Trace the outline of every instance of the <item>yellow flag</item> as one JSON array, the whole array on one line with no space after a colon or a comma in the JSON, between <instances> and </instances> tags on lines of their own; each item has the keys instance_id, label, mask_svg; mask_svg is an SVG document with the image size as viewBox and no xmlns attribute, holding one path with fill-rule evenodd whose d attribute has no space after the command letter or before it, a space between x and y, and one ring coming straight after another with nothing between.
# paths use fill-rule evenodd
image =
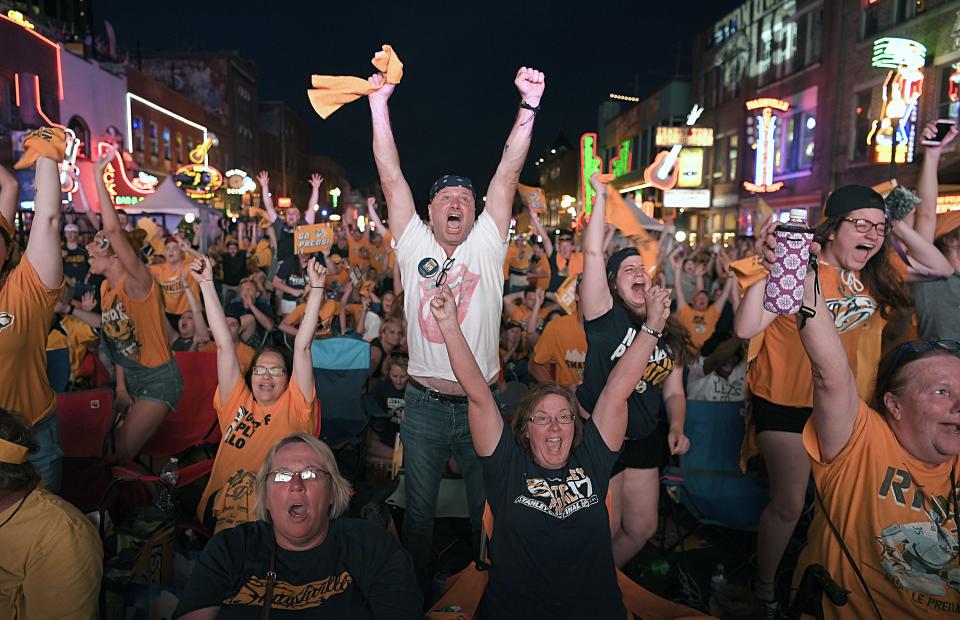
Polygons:
<instances>
[{"instance_id":1,"label":"yellow flag","mask_svg":"<svg viewBox=\"0 0 960 620\"><path fill-rule=\"evenodd\" d=\"M542 213L546 205L546 201L544 192L542 188L537 188L528 186L521 184L517 184L517 191L524 206L538 213Z\"/></svg>"}]
</instances>

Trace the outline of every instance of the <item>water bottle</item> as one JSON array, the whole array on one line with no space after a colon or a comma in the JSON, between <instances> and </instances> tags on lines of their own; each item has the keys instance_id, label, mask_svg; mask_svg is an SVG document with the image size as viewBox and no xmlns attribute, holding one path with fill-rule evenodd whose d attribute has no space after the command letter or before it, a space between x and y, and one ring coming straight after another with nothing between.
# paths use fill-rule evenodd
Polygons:
<instances>
[{"instance_id":1,"label":"water bottle","mask_svg":"<svg viewBox=\"0 0 960 620\"><path fill-rule=\"evenodd\" d=\"M723 564L717 564L717 565L711 577L711 593L718 593L727 583L724 566Z\"/></svg>"},{"instance_id":2,"label":"water bottle","mask_svg":"<svg viewBox=\"0 0 960 620\"><path fill-rule=\"evenodd\" d=\"M776 230L775 262L770 268L765 291L763 306L767 311L782 315L796 314L802 307L804 288L804 281L809 262L809 247L813 239L814 231L807 226L807 212L803 209L791 209L788 222L779 225Z\"/></svg>"},{"instance_id":3,"label":"water bottle","mask_svg":"<svg viewBox=\"0 0 960 620\"><path fill-rule=\"evenodd\" d=\"M167 464L161 469L160 476L162 482L158 483L155 504L157 508L164 512L174 512L175 506L172 491L176 486L179 477L177 457L171 457Z\"/></svg>"}]
</instances>

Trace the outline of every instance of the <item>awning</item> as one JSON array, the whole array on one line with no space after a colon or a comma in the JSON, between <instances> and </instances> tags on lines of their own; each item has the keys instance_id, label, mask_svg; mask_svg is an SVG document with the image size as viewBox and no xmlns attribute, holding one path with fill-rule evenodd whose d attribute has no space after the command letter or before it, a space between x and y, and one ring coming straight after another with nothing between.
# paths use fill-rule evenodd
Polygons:
<instances>
[{"instance_id":1,"label":"awning","mask_svg":"<svg viewBox=\"0 0 960 620\"><path fill-rule=\"evenodd\" d=\"M124 211L129 214L136 215L148 213L179 215L183 216L187 213L199 214L202 205L188 198L176 185L172 176L168 176L157 188L155 192L136 204L122 207Z\"/></svg>"}]
</instances>

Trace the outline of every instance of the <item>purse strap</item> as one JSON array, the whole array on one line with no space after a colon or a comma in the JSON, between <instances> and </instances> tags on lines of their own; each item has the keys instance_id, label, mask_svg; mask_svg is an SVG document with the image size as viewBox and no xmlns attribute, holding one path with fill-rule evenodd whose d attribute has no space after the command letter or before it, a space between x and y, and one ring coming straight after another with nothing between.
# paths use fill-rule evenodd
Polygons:
<instances>
[{"instance_id":1,"label":"purse strap","mask_svg":"<svg viewBox=\"0 0 960 620\"><path fill-rule=\"evenodd\" d=\"M269 568L267 574L267 579L261 616L261 620L269 620L271 610L273 589L277 579L276 566L276 542L274 542Z\"/></svg>"},{"instance_id":2,"label":"purse strap","mask_svg":"<svg viewBox=\"0 0 960 620\"><path fill-rule=\"evenodd\" d=\"M816 484L814 482L814 493L820 508L823 513L829 527L835 537L838 541L843 552L850 565L853 569L857 577L872 605L878 620L883 620L883 617L875 600L857 564L846 545L839 531L830 518Z\"/></svg>"}]
</instances>

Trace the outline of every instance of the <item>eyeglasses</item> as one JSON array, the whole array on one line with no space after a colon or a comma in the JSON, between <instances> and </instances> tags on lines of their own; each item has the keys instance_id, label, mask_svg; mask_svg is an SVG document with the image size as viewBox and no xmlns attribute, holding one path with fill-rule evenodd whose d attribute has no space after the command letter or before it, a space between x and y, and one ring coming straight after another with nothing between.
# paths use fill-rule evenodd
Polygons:
<instances>
[{"instance_id":1,"label":"eyeglasses","mask_svg":"<svg viewBox=\"0 0 960 620\"><path fill-rule=\"evenodd\" d=\"M283 376L286 372L284 368L280 367L267 367L258 365L253 367L252 371L254 375L262 376L268 374L273 377L278 377Z\"/></svg>"},{"instance_id":2,"label":"eyeglasses","mask_svg":"<svg viewBox=\"0 0 960 620\"><path fill-rule=\"evenodd\" d=\"M456 258L450 257L445 261L437 278L436 285L438 288L442 286L446 282L447 278L448 272L452 267Z\"/></svg>"},{"instance_id":3,"label":"eyeglasses","mask_svg":"<svg viewBox=\"0 0 960 620\"><path fill-rule=\"evenodd\" d=\"M854 223L855 228L858 233L867 233L872 227L878 236L886 236L892 227L886 222L875 223L861 218L843 218L843 221Z\"/></svg>"},{"instance_id":4,"label":"eyeglasses","mask_svg":"<svg viewBox=\"0 0 960 620\"><path fill-rule=\"evenodd\" d=\"M331 475L328 471L316 468L306 468L298 472L286 470L276 470L268 473L268 479L270 479L275 483L282 484L286 484L292 481L295 476L299 476L301 481L305 482L313 480L320 480L322 475L329 478Z\"/></svg>"},{"instance_id":5,"label":"eyeglasses","mask_svg":"<svg viewBox=\"0 0 960 620\"><path fill-rule=\"evenodd\" d=\"M897 349L897 353L891 367L891 371L896 370L900 365L903 359L908 353L921 354L936 350L942 350L952 354L960 354L960 342L951 340L916 340L901 344Z\"/></svg>"},{"instance_id":6,"label":"eyeglasses","mask_svg":"<svg viewBox=\"0 0 960 620\"><path fill-rule=\"evenodd\" d=\"M546 425L555 420L561 424L571 424L574 420L574 414L567 412L569 413L563 413L556 416L551 416L544 414L535 414L530 416L529 421L540 426Z\"/></svg>"}]
</instances>

